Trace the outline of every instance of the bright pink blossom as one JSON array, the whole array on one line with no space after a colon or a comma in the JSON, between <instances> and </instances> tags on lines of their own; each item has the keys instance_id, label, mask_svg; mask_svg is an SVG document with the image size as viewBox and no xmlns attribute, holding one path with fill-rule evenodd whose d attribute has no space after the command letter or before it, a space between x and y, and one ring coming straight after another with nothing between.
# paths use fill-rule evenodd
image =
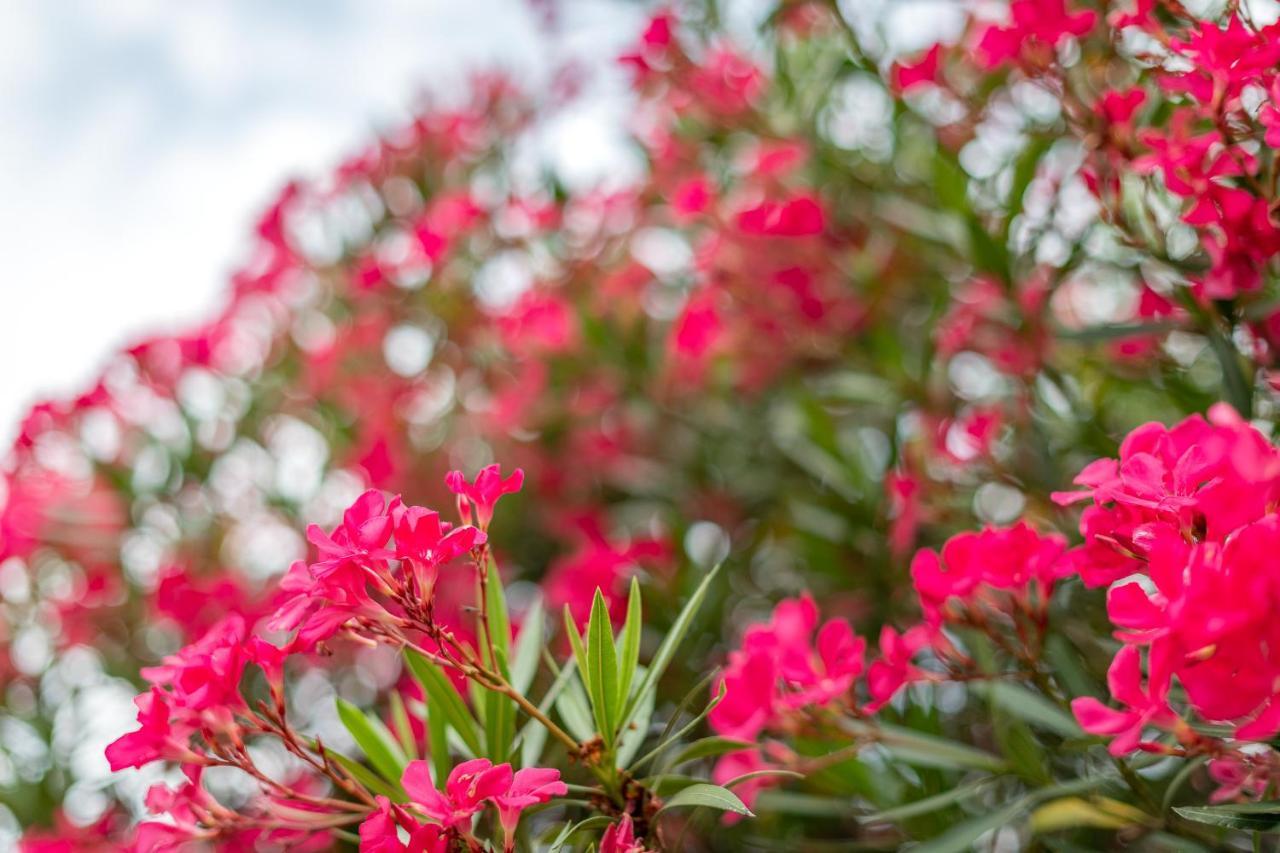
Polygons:
<instances>
[{"instance_id":1,"label":"bright pink blossom","mask_svg":"<svg viewBox=\"0 0 1280 853\"><path fill-rule=\"evenodd\" d=\"M482 530L486 530L492 518L495 505L502 496L519 492L524 482L524 471L518 468L505 478L501 476L500 466L496 464L483 468L476 476L473 482L468 482L460 471L449 472L445 480L450 491L458 497L458 512L465 523L474 523Z\"/></svg>"},{"instance_id":2,"label":"bright pink blossom","mask_svg":"<svg viewBox=\"0 0 1280 853\"><path fill-rule=\"evenodd\" d=\"M634 832L634 825L630 814L624 814L619 821L608 826L602 836L598 853L652 853L641 840L637 839Z\"/></svg>"},{"instance_id":3,"label":"bright pink blossom","mask_svg":"<svg viewBox=\"0 0 1280 853\"><path fill-rule=\"evenodd\" d=\"M553 797L564 796L567 792L567 786L560 780L560 773L557 769L530 767L516 772L507 791L495 797L496 804L508 851L514 848L515 833L520 816L524 809L530 806L547 802Z\"/></svg>"},{"instance_id":4,"label":"bright pink blossom","mask_svg":"<svg viewBox=\"0 0 1280 853\"><path fill-rule=\"evenodd\" d=\"M510 764L493 765L488 759L473 759L459 764L450 772L442 793L432 783L428 761L421 760L410 761L403 774L402 784L412 804L423 814L446 828L467 827L472 817L490 801L507 792L510 788L514 775Z\"/></svg>"}]
</instances>

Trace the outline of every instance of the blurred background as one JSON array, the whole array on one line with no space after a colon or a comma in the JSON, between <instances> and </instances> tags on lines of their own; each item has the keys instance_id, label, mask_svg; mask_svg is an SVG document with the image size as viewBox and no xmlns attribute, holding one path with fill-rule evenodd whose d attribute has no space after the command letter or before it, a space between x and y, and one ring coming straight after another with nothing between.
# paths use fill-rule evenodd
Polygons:
<instances>
[{"instance_id":1,"label":"blurred background","mask_svg":"<svg viewBox=\"0 0 1280 853\"><path fill-rule=\"evenodd\" d=\"M589 0L542 5L524 0L386 0L373 9L354 0L219 1L103 0L52 3L0 1L0 296L0 441L8 444L25 409L39 398L74 393L90 380L111 351L149 332L181 329L209 315L220 299L223 282L244 248L253 218L288 178L318 173L383 128L396 125L423 90L446 94L472 70L497 67L517 68L524 79L550 79L568 56L581 66L592 92L544 134L569 176L588 181L616 169L616 119L625 108L624 83L612 60L645 19L642 3Z\"/></svg>"}]
</instances>

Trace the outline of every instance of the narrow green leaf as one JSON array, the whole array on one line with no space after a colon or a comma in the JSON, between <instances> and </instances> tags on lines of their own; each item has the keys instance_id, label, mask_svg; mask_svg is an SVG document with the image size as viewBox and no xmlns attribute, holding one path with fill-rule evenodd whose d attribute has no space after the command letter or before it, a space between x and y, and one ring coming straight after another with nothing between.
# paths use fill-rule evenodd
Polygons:
<instances>
[{"instance_id":1,"label":"narrow green leaf","mask_svg":"<svg viewBox=\"0 0 1280 853\"><path fill-rule=\"evenodd\" d=\"M862 823L870 824L881 823L896 823L914 817L926 814L960 803L991 783L997 777L985 777L959 786L935 795L870 814L858 816L858 820Z\"/></svg>"},{"instance_id":2,"label":"narrow green leaf","mask_svg":"<svg viewBox=\"0 0 1280 853\"><path fill-rule=\"evenodd\" d=\"M746 773L732 778L724 783L725 788L732 789L747 782L762 778L789 779L805 779L804 774L795 771L778 768L771 768Z\"/></svg>"},{"instance_id":3,"label":"narrow green leaf","mask_svg":"<svg viewBox=\"0 0 1280 853\"><path fill-rule=\"evenodd\" d=\"M590 676L588 691L599 732L607 746L611 746L615 739L618 716L618 683L619 677L615 642L607 604L601 591L597 587L588 624L587 653Z\"/></svg>"},{"instance_id":4,"label":"narrow green leaf","mask_svg":"<svg viewBox=\"0 0 1280 853\"><path fill-rule=\"evenodd\" d=\"M447 716L438 709L433 713L430 708L426 708L424 717L427 723L428 740L435 785L442 790L452 766L449 747L449 727L447 721Z\"/></svg>"},{"instance_id":5,"label":"narrow green leaf","mask_svg":"<svg viewBox=\"0 0 1280 853\"><path fill-rule=\"evenodd\" d=\"M391 716L397 740L406 757L412 760L418 758L417 743L403 698L398 690L391 690L389 700Z\"/></svg>"},{"instance_id":6,"label":"narrow green leaf","mask_svg":"<svg viewBox=\"0 0 1280 853\"><path fill-rule=\"evenodd\" d=\"M675 808L690 807L705 807L751 817L755 816L742 802L738 796L724 787L707 783L697 783L684 788L669 798L658 814Z\"/></svg>"},{"instance_id":7,"label":"narrow green leaf","mask_svg":"<svg viewBox=\"0 0 1280 853\"><path fill-rule=\"evenodd\" d=\"M1027 803L1023 798L1008 805L963 821L952 826L943 833L912 848L914 853L966 853L972 849L975 842L987 832L1012 824L1020 818L1027 808Z\"/></svg>"},{"instance_id":8,"label":"narrow green leaf","mask_svg":"<svg viewBox=\"0 0 1280 853\"><path fill-rule=\"evenodd\" d=\"M740 740L716 736L710 736L695 741L678 752L674 758L667 766L676 767L682 764L704 758L720 756L732 752L754 748L757 744Z\"/></svg>"},{"instance_id":9,"label":"narrow green leaf","mask_svg":"<svg viewBox=\"0 0 1280 853\"><path fill-rule=\"evenodd\" d=\"M999 682L975 687L979 693L984 693L993 704L1028 723L1066 738L1077 738L1086 736L1071 714L1043 696L1020 685L1007 682Z\"/></svg>"},{"instance_id":10,"label":"narrow green leaf","mask_svg":"<svg viewBox=\"0 0 1280 853\"><path fill-rule=\"evenodd\" d=\"M488 631L495 647L504 660L508 658L511 631L504 589L496 568L491 558L486 586L486 600L488 620Z\"/></svg>"},{"instance_id":11,"label":"narrow green leaf","mask_svg":"<svg viewBox=\"0 0 1280 853\"><path fill-rule=\"evenodd\" d=\"M612 818L600 815L596 815L575 823L567 823L549 845L549 853L554 853L564 849L565 844L575 835L581 832L596 828L604 828L614 822Z\"/></svg>"},{"instance_id":12,"label":"narrow green leaf","mask_svg":"<svg viewBox=\"0 0 1280 853\"><path fill-rule=\"evenodd\" d=\"M545 629L545 616L542 598L538 596L527 611L516 645L511 666L511 685L522 694L526 694L532 685L538 669L539 656L544 645Z\"/></svg>"},{"instance_id":13,"label":"narrow green leaf","mask_svg":"<svg viewBox=\"0 0 1280 853\"><path fill-rule=\"evenodd\" d=\"M496 691L487 691L485 698L485 725L486 743L489 758L497 763L506 761L514 734L514 718L516 707L513 701L505 695Z\"/></svg>"},{"instance_id":14,"label":"narrow green leaf","mask_svg":"<svg viewBox=\"0 0 1280 853\"><path fill-rule=\"evenodd\" d=\"M878 728L878 739L889 751L905 761L922 766L962 769L978 769L996 772L1004 770L1006 765L999 757L979 749L944 738L926 734L902 727L882 723Z\"/></svg>"},{"instance_id":15,"label":"narrow green leaf","mask_svg":"<svg viewBox=\"0 0 1280 853\"><path fill-rule=\"evenodd\" d=\"M621 709L625 707L630 697L630 692L639 657L642 622L642 603L638 579L632 577L627 610L618 650L618 662L619 666L617 707Z\"/></svg>"},{"instance_id":16,"label":"narrow green leaf","mask_svg":"<svg viewBox=\"0 0 1280 853\"><path fill-rule=\"evenodd\" d=\"M381 721L365 713L347 701L337 697L336 702L338 716L377 772L395 787L399 788L399 780L407 763L407 759L392 735Z\"/></svg>"},{"instance_id":17,"label":"narrow green leaf","mask_svg":"<svg viewBox=\"0 0 1280 853\"><path fill-rule=\"evenodd\" d=\"M624 726L628 724L641 698L647 693L656 689L657 683L664 673L679 646L682 642L705 598L711 583L717 576L723 563L712 568L703 579L680 612L654 656L638 686L637 690L633 692L621 715L620 724Z\"/></svg>"},{"instance_id":18,"label":"narrow green leaf","mask_svg":"<svg viewBox=\"0 0 1280 853\"><path fill-rule=\"evenodd\" d=\"M366 767L342 754L326 749L325 754L346 771L358 782L375 794L381 794L396 802L407 802L407 796L399 784L398 779L394 786Z\"/></svg>"},{"instance_id":19,"label":"narrow green leaf","mask_svg":"<svg viewBox=\"0 0 1280 853\"><path fill-rule=\"evenodd\" d=\"M428 709L431 714L443 713L447 722L457 733L471 752L471 757L478 757L484 754L478 734L478 724L444 672L434 663L413 649L406 649L405 655L411 671L422 686L428 698Z\"/></svg>"},{"instance_id":20,"label":"narrow green leaf","mask_svg":"<svg viewBox=\"0 0 1280 853\"><path fill-rule=\"evenodd\" d=\"M582 638L578 630L568 605L566 604L563 612L565 631L569 638L575 661L578 665L579 677L584 687L590 692L590 676L587 652Z\"/></svg>"},{"instance_id":21,"label":"narrow green leaf","mask_svg":"<svg viewBox=\"0 0 1280 853\"><path fill-rule=\"evenodd\" d=\"M547 738L547 729L532 717L523 726L513 742L513 749L519 748L521 757L521 767L527 767L537 765ZM576 663L571 659L556 675L555 679L538 705L539 710L544 714L548 713L565 687L570 681L576 671Z\"/></svg>"},{"instance_id":22,"label":"narrow green leaf","mask_svg":"<svg viewBox=\"0 0 1280 853\"><path fill-rule=\"evenodd\" d=\"M655 704L655 695L651 693L648 698L642 701L639 707L629 723L620 730L617 740L615 761L618 768L626 768L633 759L648 736L650 724Z\"/></svg>"},{"instance_id":23,"label":"narrow green leaf","mask_svg":"<svg viewBox=\"0 0 1280 853\"><path fill-rule=\"evenodd\" d=\"M573 736L580 741L590 740L597 733L594 726L588 698L579 679L571 679L555 700L555 707L565 725Z\"/></svg>"},{"instance_id":24,"label":"narrow green leaf","mask_svg":"<svg viewBox=\"0 0 1280 853\"><path fill-rule=\"evenodd\" d=\"M1188 820L1209 825L1266 833L1280 831L1280 802L1271 802L1228 804L1213 806L1196 806L1176 807L1172 810L1180 816Z\"/></svg>"}]
</instances>

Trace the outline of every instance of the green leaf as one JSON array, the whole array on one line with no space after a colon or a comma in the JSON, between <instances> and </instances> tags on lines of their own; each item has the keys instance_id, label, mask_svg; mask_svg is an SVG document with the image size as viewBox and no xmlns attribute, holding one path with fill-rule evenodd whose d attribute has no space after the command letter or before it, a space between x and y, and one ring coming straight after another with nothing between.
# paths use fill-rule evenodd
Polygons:
<instances>
[{"instance_id":1,"label":"green leaf","mask_svg":"<svg viewBox=\"0 0 1280 853\"><path fill-rule=\"evenodd\" d=\"M693 742L680 751L667 766L675 767L688 762L710 757L717 757L731 752L755 748L757 744L745 741L717 736L710 736Z\"/></svg>"},{"instance_id":2,"label":"green leaf","mask_svg":"<svg viewBox=\"0 0 1280 853\"><path fill-rule=\"evenodd\" d=\"M508 657L511 631L504 590L496 569L491 560L486 587L486 601L488 621L487 630L497 651L504 661Z\"/></svg>"},{"instance_id":3,"label":"green leaf","mask_svg":"<svg viewBox=\"0 0 1280 853\"><path fill-rule=\"evenodd\" d=\"M545 629L545 616L542 598L538 596L530 606L526 614L516 645L511 668L511 684L520 694L526 694L532 685L537 672L539 656L544 645Z\"/></svg>"},{"instance_id":4,"label":"green leaf","mask_svg":"<svg viewBox=\"0 0 1280 853\"><path fill-rule=\"evenodd\" d=\"M569 638L571 647L578 666L579 678L588 692L591 690L588 658L586 648L582 638L578 631L569 607L566 603L563 612L565 631Z\"/></svg>"},{"instance_id":5,"label":"green leaf","mask_svg":"<svg viewBox=\"0 0 1280 853\"><path fill-rule=\"evenodd\" d=\"M1019 799L1013 803L955 824L941 834L912 848L913 853L967 853L981 836L990 831L1012 824L1020 818L1028 806L1024 799Z\"/></svg>"},{"instance_id":6,"label":"green leaf","mask_svg":"<svg viewBox=\"0 0 1280 853\"><path fill-rule=\"evenodd\" d=\"M703 579L680 612L657 650L636 690L631 696L621 715L620 724L624 726L628 724L640 701L647 693L656 690L657 682L665 672L678 647L682 642L705 598L711 583L720 571L722 563L712 568Z\"/></svg>"},{"instance_id":7,"label":"green leaf","mask_svg":"<svg viewBox=\"0 0 1280 853\"><path fill-rule=\"evenodd\" d=\"M1005 682L983 685L977 692L984 693L993 704L1028 723L1066 738L1080 738L1086 735L1071 715L1053 702L1021 685Z\"/></svg>"},{"instance_id":8,"label":"green leaf","mask_svg":"<svg viewBox=\"0 0 1280 853\"><path fill-rule=\"evenodd\" d=\"M484 754L479 738L477 722L445 674L437 665L415 650L406 648L405 656L410 669L423 688L428 700L428 711L432 714L443 713L448 725L455 730L471 753L471 757L478 757Z\"/></svg>"},{"instance_id":9,"label":"green leaf","mask_svg":"<svg viewBox=\"0 0 1280 853\"><path fill-rule=\"evenodd\" d=\"M336 705L339 718L379 774L398 789L407 759L392 735L383 723L345 700L337 697Z\"/></svg>"},{"instance_id":10,"label":"green leaf","mask_svg":"<svg viewBox=\"0 0 1280 853\"><path fill-rule=\"evenodd\" d=\"M535 719L530 717L517 735L513 744L513 749L519 747L522 767L529 767L537 764L542 752L548 733L546 728ZM571 680L576 670L576 663L571 659L556 675L555 679L538 705L539 709L544 715L550 710L565 687Z\"/></svg>"},{"instance_id":11,"label":"green leaf","mask_svg":"<svg viewBox=\"0 0 1280 853\"><path fill-rule=\"evenodd\" d=\"M1246 419L1252 417L1253 385L1251 377L1247 377L1241 366L1241 357L1231 342L1214 326L1207 331L1207 338L1222 370L1225 399Z\"/></svg>"},{"instance_id":12,"label":"green leaf","mask_svg":"<svg viewBox=\"0 0 1280 853\"><path fill-rule=\"evenodd\" d=\"M959 785L942 793L870 814L857 817L860 822L869 824L880 823L897 823L910 818L930 813L960 803L991 783L997 777L985 777L974 781Z\"/></svg>"},{"instance_id":13,"label":"green leaf","mask_svg":"<svg viewBox=\"0 0 1280 853\"><path fill-rule=\"evenodd\" d=\"M747 782L762 778L789 779L805 779L804 774L794 771L778 768L771 768L749 772L735 777L723 783L725 788L732 789Z\"/></svg>"},{"instance_id":14,"label":"green leaf","mask_svg":"<svg viewBox=\"0 0 1280 853\"><path fill-rule=\"evenodd\" d=\"M417 758L417 743L403 698L399 691L391 690L389 700L391 715L397 740L406 757L411 760Z\"/></svg>"},{"instance_id":15,"label":"green leaf","mask_svg":"<svg viewBox=\"0 0 1280 853\"><path fill-rule=\"evenodd\" d=\"M624 708L630 696L630 692L639 657L642 622L642 604L638 578L632 577L627 610L618 650L618 661L619 667L617 708Z\"/></svg>"},{"instance_id":16,"label":"green leaf","mask_svg":"<svg viewBox=\"0 0 1280 853\"><path fill-rule=\"evenodd\" d=\"M737 796L724 787L707 783L697 783L684 788L669 798L658 814L675 808L690 807L705 807L751 817L755 816Z\"/></svg>"},{"instance_id":17,"label":"green leaf","mask_svg":"<svg viewBox=\"0 0 1280 853\"><path fill-rule=\"evenodd\" d=\"M1192 821L1216 826L1267 833L1275 832L1280 829L1280 800L1255 803L1227 804L1212 806L1196 806L1176 807L1172 810L1180 816Z\"/></svg>"},{"instance_id":18,"label":"green leaf","mask_svg":"<svg viewBox=\"0 0 1280 853\"><path fill-rule=\"evenodd\" d=\"M1054 338L1075 341L1081 343L1094 343L1134 337L1142 335L1155 335L1164 334L1180 328L1182 324L1168 321L1141 323L1114 323L1074 329L1058 328L1053 331Z\"/></svg>"},{"instance_id":19,"label":"green leaf","mask_svg":"<svg viewBox=\"0 0 1280 853\"><path fill-rule=\"evenodd\" d=\"M632 761L649 734L649 729L655 703L655 694L650 694L648 698L642 701L640 706L630 722L620 730L617 740L617 745L615 761L618 768L625 768Z\"/></svg>"},{"instance_id":20,"label":"green leaf","mask_svg":"<svg viewBox=\"0 0 1280 853\"><path fill-rule=\"evenodd\" d=\"M704 676L685 696L671 715L660 736L656 746L633 764L629 769L633 774L650 761L656 758L670 746L677 742L697 725L723 700L726 688L722 680L718 685L716 695L705 705L703 710L689 720L677 731L673 732L676 723L691 706L697 696L704 695L708 684L718 675L715 670Z\"/></svg>"},{"instance_id":21,"label":"green leaf","mask_svg":"<svg viewBox=\"0 0 1280 853\"><path fill-rule=\"evenodd\" d=\"M326 749L325 755L339 765L346 771L358 782L373 793L383 795L396 802L407 802L407 796L401 787L398 781L393 785L358 762L353 760L342 754Z\"/></svg>"},{"instance_id":22,"label":"green leaf","mask_svg":"<svg viewBox=\"0 0 1280 853\"><path fill-rule=\"evenodd\" d=\"M567 823L549 845L549 853L554 853L563 849L565 845L572 837L580 832L596 828L604 828L613 823L613 818L597 815L575 823Z\"/></svg>"},{"instance_id":23,"label":"green leaf","mask_svg":"<svg viewBox=\"0 0 1280 853\"><path fill-rule=\"evenodd\" d=\"M587 651L590 676L588 690L598 729L607 747L614 743L619 713L618 694L619 676L615 642L607 604L601 591L597 587L588 625Z\"/></svg>"},{"instance_id":24,"label":"green leaf","mask_svg":"<svg viewBox=\"0 0 1280 853\"><path fill-rule=\"evenodd\" d=\"M590 709L589 700L579 679L571 679L555 700L556 709L569 732L579 741L588 741L596 734Z\"/></svg>"},{"instance_id":25,"label":"green leaf","mask_svg":"<svg viewBox=\"0 0 1280 853\"><path fill-rule=\"evenodd\" d=\"M977 769L995 772L1006 770L1006 764L997 756L979 749L943 738L888 724L882 724L877 727L879 742L892 753L903 760L921 766L957 769Z\"/></svg>"},{"instance_id":26,"label":"green leaf","mask_svg":"<svg viewBox=\"0 0 1280 853\"><path fill-rule=\"evenodd\" d=\"M434 774L434 783L442 790L449 773L452 769L449 746L449 728L445 714L438 711L433 714L430 708L426 708L425 713L430 750L431 764Z\"/></svg>"},{"instance_id":27,"label":"green leaf","mask_svg":"<svg viewBox=\"0 0 1280 853\"><path fill-rule=\"evenodd\" d=\"M495 763L505 762L510 751L513 739L516 707L514 701L507 696L496 691L487 691L485 698L485 732L488 755Z\"/></svg>"}]
</instances>

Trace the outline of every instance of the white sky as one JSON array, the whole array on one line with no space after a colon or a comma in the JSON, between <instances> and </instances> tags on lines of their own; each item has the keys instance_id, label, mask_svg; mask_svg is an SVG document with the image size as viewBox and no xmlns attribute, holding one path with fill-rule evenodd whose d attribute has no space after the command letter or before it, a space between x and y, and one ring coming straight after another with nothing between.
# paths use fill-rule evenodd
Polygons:
<instances>
[{"instance_id":1,"label":"white sky","mask_svg":"<svg viewBox=\"0 0 1280 853\"><path fill-rule=\"evenodd\" d=\"M603 66L641 26L641 3L561 0L563 24L555 43L539 28L526 0L287 0L0 0L0 441L7 441L26 406L43 396L72 394L90 380L111 350L148 332L184 328L214 309L225 277L244 249L255 214L288 176L320 172L398 118L420 88L446 85L466 70L501 62L544 72L565 47ZM560 136L577 149L605 144L595 110L565 119Z\"/></svg>"}]
</instances>

